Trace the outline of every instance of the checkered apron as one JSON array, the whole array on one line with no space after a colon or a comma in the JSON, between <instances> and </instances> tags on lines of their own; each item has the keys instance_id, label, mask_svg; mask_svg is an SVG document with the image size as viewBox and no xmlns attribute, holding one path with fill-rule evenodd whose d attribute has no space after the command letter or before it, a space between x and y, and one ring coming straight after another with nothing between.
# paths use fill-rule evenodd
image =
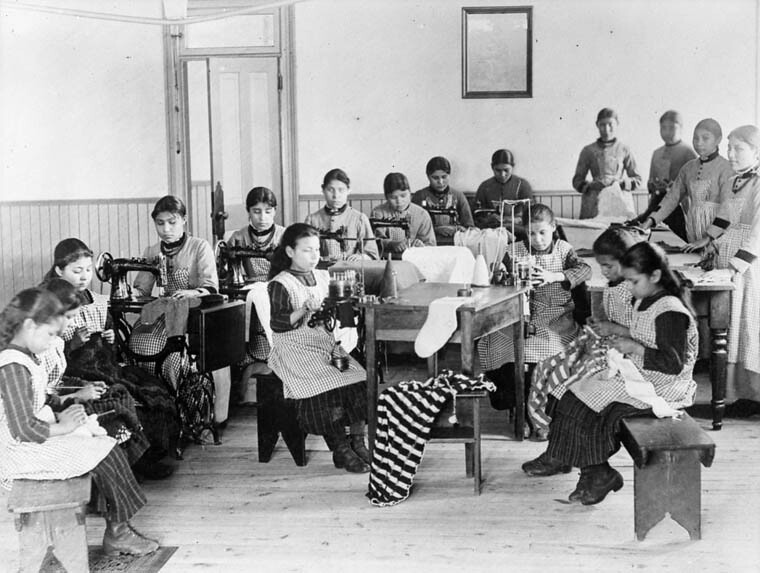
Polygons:
<instances>
[{"instance_id":1,"label":"checkered apron","mask_svg":"<svg viewBox=\"0 0 760 573\"><path fill-rule=\"evenodd\" d=\"M631 325L633 314L633 302L630 284L626 281L624 281L613 287L606 287L603 292L603 307L609 321L611 321L626 327Z\"/></svg>"},{"instance_id":2,"label":"checkered apron","mask_svg":"<svg viewBox=\"0 0 760 573\"><path fill-rule=\"evenodd\" d=\"M67 342L71 340L78 329L83 327L86 328L89 334L99 333L104 332L108 315L108 296L93 292L88 289L87 291L93 299L92 303L81 305L77 310L77 315L69 321L67 327L60 336Z\"/></svg>"},{"instance_id":3,"label":"checkered apron","mask_svg":"<svg viewBox=\"0 0 760 573\"><path fill-rule=\"evenodd\" d=\"M643 365L643 358L637 355L629 356L646 380L653 384L656 394L663 398L672 408L680 408L691 405L696 388L692 375L698 352L698 336L696 322L680 300L673 296L665 296L654 302L650 307L643 311L638 310L641 301L636 301L630 330L631 338L649 348L656 348L656 338L655 319L662 313L673 311L685 314L690 318L687 334L687 342L686 359L682 371L674 375L646 369ZM619 373L608 379L605 372L586 378L571 386L569 390L593 410L599 412L613 402L625 403L641 409L646 409L650 406L628 395L625 388L625 381Z\"/></svg>"},{"instance_id":4,"label":"checkered apron","mask_svg":"<svg viewBox=\"0 0 760 573\"><path fill-rule=\"evenodd\" d=\"M336 388L366 381L366 371L349 355L349 368L343 372L331 364L332 352L335 346L335 339L333 333L328 331L321 325L312 328L308 326L308 316L303 318L302 325L286 332L274 332L272 348L269 355L268 363L277 376L282 380L285 398L303 399L312 397ZM315 270L316 285L311 287L305 285L288 272L282 272L273 279L283 285L288 292L293 309L301 308L312 295L321 300L328 295L329 273L324 270Z\"/></svg>"},{"instance_id":5,"label":"checkered apron","mask_svg":"<svg viewBox=\"0 0 760 573\"><path fill-rule=\"evenodd\" d=\"M578 326L575 322L572 315L574 307L570 291L563 288L559 282L536 287L533 291L530 302L530 322L535 328L535 333L525 340L525 362L534 363L560 352L577 336ZM479 358L483 370L494 370L506 363L514 362L513 331L511 326L479 339L478 348ZM553 272L562 272L565 258L572 247L563 241L557 241L551 253L534 255L536 265ZM529 253L523 242L518 242L515 249L515 256L519 259L528 257Z\"/></svg>"},{"instance_id":6,"label":"checkered apron","mask_svg":"<svg viewBox=\"0 0 760 573\"><path fill-rule=\"evenodd\" d=\"M0 484L8 490L12 479L30 479L37 480L66 479L82 475L90 471L107 456L115 444L115 440L107 436L92 437L68 434L49 438L43 443L19 441L12 436L6 416L5 408L0 397ZM33 388L33 409L38 413L45 404L47 383L47 375L42 365L38 364L27 355L15 349L6 349L0 353L0 367L16 363L25 367L30 373L29 381Z\"/></svg>"}]
</instances>

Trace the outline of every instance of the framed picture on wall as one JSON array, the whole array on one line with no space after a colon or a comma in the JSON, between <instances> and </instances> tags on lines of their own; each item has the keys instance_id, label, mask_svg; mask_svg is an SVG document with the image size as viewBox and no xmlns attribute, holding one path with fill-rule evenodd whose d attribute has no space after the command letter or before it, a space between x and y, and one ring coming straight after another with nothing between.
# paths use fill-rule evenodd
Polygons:
<instances>
[{"instance_id":1,"label":"framed picture on wall","mask_svg":"<svg viewBox=\"0 0 760 573\"><path fill-rule=\"evenodd\" d=\"M463 98L532 98L532 7L463 7L462 24L462 56Z\"/></svg>"}]
</instances>

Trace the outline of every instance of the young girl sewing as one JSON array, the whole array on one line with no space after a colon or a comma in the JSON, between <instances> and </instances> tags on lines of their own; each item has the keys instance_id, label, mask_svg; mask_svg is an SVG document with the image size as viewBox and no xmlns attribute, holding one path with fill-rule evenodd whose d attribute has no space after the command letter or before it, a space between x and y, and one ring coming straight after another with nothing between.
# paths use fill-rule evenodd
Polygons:
<instances>
[{"instance_id":1,"label":"young girl sewing","mask_svg":"<svg viewBox=\"0 0 760 573\"><path fill-rule=\"evenodd\" d=\"M348 205L348 196L350 192L350 180L344 170L335 168L327 172L323 178L322 190L325 200L325 207L308 215L305 222L319 230L323 234L334 234L334 237L323 237L321 241L321 256L332 261L341 260L377 260L379 256L376 240L367 240L373 233L368 217L363 213Z\"/></svg>"},{"instance_id":2,"label":"young girl sewing","mask_svg":"<svg viewBox=\"0 0 760 573\"><path fill-rule=\"evenodd\" d=\"M760 129L751 124L735 128L728 136L728 157L735 174L722 191L719 213L707 231L707 239L702 240L703 246L706 241L713 242L717 251L717 267L732 269L735 288L732 294L731 317L728 348L729 380L727 391L727 400L747 399L760 402L760 315L760 203Z\"/></svg>"},{"instance_id":3,"label":"young girl sewing","mask_svg":"<svg viewBox=\"0 0 760 573\"><path fill-rule=\"evenodd\" d=\"M436 241L430 216L425 209L411 202L411 192L407 177L401 173L389 173L384 180L383 185L386 202L373 209L372 214L373 219L404 221L410 226L406 232L403 228L383 227L375 229L375 236L379 237L380 251L382 258L391 255L395 258L400 258L401 253L408 247L429 246L436 246Z\"/></svg>"},{"instance_id":4,"label":"young girl sewing","mask_svg":"<svg viewBox=\"0 0 760 573\"><path fill-rule=\"evenodd\" d=\"M282 381L285 398L294 398L299 422L305 432L322 435L333 454L334 466L353 473L367 472L370 459L364 440L364 429L367 412L366 371L336 344L334 335L320 323L308 324L328 293L329 275L327 271L315 269L320 257L319 232L315 228L303 223L296 223L287 228L273 259L270 274L271 325L273 332L273 343L268 364ZM345 425L350 425L350 440L346 440ZM340 360L333 361L336 352Z\"/></svg>"},{"instance_id":5,"label":"young girl sewing","mask_svg":"<svg viewBox=\"0 0 760 573\"><path fill-rule=\"evenodd\" d=\"M89 381L104 381L109 388L118 385L126 388L135 401L143 405L139 410L140 421L151 446L151 450L144 455L138 468L142 477L150 479L160 479L170 476L173 470L171 466L161 463L160 459L172 448L178 432L175 403L167 388L157 379L138 367L121 367L117 361L113 347L114 333L110 326L110 316L108 312L108 298L89 289L93 270L93 253L81 240L69 237L55 246L53 264L45 277L45 283L57 278L63 279L76 288L81 305L71 311L71 317L59 335L65 342L66 369L63 374Z\"/></svg>"},{"instance_id":6,"label":"young girl sewing","mask_svg":"<svg viewBox=\"0 0 760 573\"><path fill-rule=\"evenodd\" d=\"M693 137L693 146L699 157L686 163L679 172L677 177L656 210L640 217L642 227L647 229L665 221L680 205L684 212L687 243L693 243L705 237L707 229L715 217L719 206L721 190L732 176L733 172L729 161L719 154L719 146L722 136L721 126L714 119L708 118L700 121L695 127Z\"/></svg>"},{"instance_id":7,"label":"young girl sewing","mask_svg":"<svg viewBox=\"0 0 760 573\"><path fill-rule=\"evenodd\" d=\"M84 407L79 404L72 405L55 415L46 404L47 375L35 355L45 353L59 333L63 311L62 305L52 293L39 289L28 289L18 293L0 314L0 484L9 489L14 479L46 480L72 478L90 473L99 493L98 507L107 519L103 545L106 554L115 555L122 553L140 555L151 553L158 548L158 543L139 535L128 522L147 501L136 481L123 451L115 446L114 438L91 431L91 426L83 427L88 421Z\"/></svg>"},{"instance_id":8,"label":"young girl sewing","mask_svg":"<svg viewBox=\"0 0 760 573\"><path fill-rule=\"evenodd\" d=\"M594 368L600 357L601 346L596 344L600 337L610 336L616 332L618 326L626 329L630 326L633 312L630 286L622 274L621 260L626 252L637 240L623 226L605 230L594 242L593 250L603 276L608 282L602 293L602 305L597 315L593 315L587 321L590 331L586 329L561 352L538 362L534 371L527 404L529 418L533 428L533 434L539 442L547 439L551 419L546 412L549 395L559 398L564 394L566 387L590 368ZM532 467L529 462L522 467L529 475L546 475L544 466ZM550 470L558 471L557 467Z\"/></svg>"},{"instance_id":9,"label":"young girl sewing","mask_svg":"<svg viewBox=\"0 0 760 573\"><path fill-rule=\"evenodd\" d=\"M595 142L584 147L580 154L572 181L573 187L582 194L580 219L597 217L599 194L605 188L617 182L623 191L633 191L642 185L642 178L638 172L635 159L628 146L617 140L616 133L618 122L617 112L609 108L603 108L597 115L596 125L600 136ZM591 181L586 180L590 171Z\"/></svg>"},{"instance_id":10,"label":"young girl sewing","mask_svg":"<svg viewBox=\"0 0 760 573\"><path fill-rule=\"evenodd\" d=\"M164 295L178 300L196 298L205 294L216 293L218 289L218 278L213 250L205 239L189 236L185 231L187 211L183 202L178 197L167 195L158 200L151 214L160 241L145 250L143 257L149 261L158 260L165 273ZM168 340L165 314L150 324L136 323L129 339L129 346L136 354L151 355L164 351ZM164 360L161 373L170 384L176 388L179 380L189 372L190 365L185 353L172 352ZM149 272L141 271L136 276L133 287L133 295L140 297L151 297L157 278ZM155 362L145 361L140 364L150 371L155 367Z\"/></svg>"},{"instance_id":11,"label":"young girl sewing","mask_svg":"<svg viewBox=\"0 0 760 573\"><path fill-rule=\"evenodd\" d=\"M514 254L517 263L527 266L531 271L530 279L533 285L530 295L530 324L534 332L525 339L525 363L530 366L526 380L530 380L533 368L537 362L559 352L576 337L579 328L573 317L574 305L570 290L591 277L591 267L578 257L570 244L560 239L555 239L556 224L552 210L544 204L531 205L529 217L530 223L529 239L515 243ZM498 388L491 396L492 405L497 409L506 409L514 407L514 348L511 328L481 338L478 348L481 365ZM509 273L513 268L512 255L508 252L503 261ZM526 395L529 387L526 383Z\"/></svg>"},{"instance_id":12,"label":"young girl sewing","mask_svg":"<svg viewBox=\"0 0 760 573\"><path fill-rule=\"evenodd\" d=\"M607 370L583 377L571 385L561 398L550 403L549 410L552 417L547 450L529 464L536 468L543 467L547 476L576 466L581 469L580 480L568 499L587 505L599 503L611 492L622 488L623 480L620 474L609 465L608 460L620 447L618 435L621 420L626 417L652 414L653 409L663 415L677 415L676 410L692 404L696 386L692 376L698 348L698 337L695 319L679 280L669 267L666 256L660 247L647 242L641 242L628 249L621 262L624 276L629 283L635 301L631 325L627 332L621 330L610 337L609 345L632 362L635 369L624 378L619 370L611 376ZM635 397L629 394L627 378L636 376Z\"/></svg>"},{"instance_id":13,"label":"young girl sewing","mask_svg":"<svg viewBox=\"0 0 760 573\"><path fill-rule=\"evenodd\" d=\"M430 185L415 192L411 199L414 203L428 209L449 211L456 214L454 219L447 213L431 214L437 242L439 244L453 244L453 237L456 231L475 226L468 201L463 192L449 188L449 181L451 170L451 164L445 157L437 156L430 159L426 166L426 174Z\"/></svg>"},{"instance_id":14,"label":"young girl sewing","mask_svg":"<svg viewBox=\"0 0 760 573\"><path fill-rule=\"evenodd\" d=\"M504 200L533 199L533 193L530 183L514 174L515 159L511 151L504 149L498 149L493 154L491 160L492 177L482 182L476 192L475 199L476 209L493 209ZM496 228L502 223L506 229L512 229L511 210L507 209L502 222L499 214L490 213L475 216L475 224L480 228ZM516 233L520 239L525 237L524 222L527 222L529 211L529 205L525 204L518 212L515 223Z\"/></svg>"}]
</instances>

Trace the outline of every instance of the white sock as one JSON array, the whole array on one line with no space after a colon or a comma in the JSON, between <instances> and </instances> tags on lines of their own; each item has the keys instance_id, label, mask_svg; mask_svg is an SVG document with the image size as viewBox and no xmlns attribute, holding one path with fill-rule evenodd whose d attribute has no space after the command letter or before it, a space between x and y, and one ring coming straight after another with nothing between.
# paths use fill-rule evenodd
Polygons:
<instances>
[{"instance_id":1,"label":"white sock","mask_svg":"<svg viewBox=\"0 0 760 573\"><path fill-rule=\"evenodd\" d=\"M472 302L472 297L442 297L431 302L426 320L415 340L415 351L421 358L427 358L442 348L457 328L457 309L463 304Z\"/></svg>"}]
</instances>

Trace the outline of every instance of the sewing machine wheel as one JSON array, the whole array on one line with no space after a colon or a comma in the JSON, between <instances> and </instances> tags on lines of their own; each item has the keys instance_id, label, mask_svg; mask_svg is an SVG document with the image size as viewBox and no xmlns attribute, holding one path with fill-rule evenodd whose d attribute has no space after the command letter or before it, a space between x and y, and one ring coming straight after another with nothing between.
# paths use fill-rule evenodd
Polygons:
<instances>
[{"instance_id":1,"label":"sewing machine wheel","mask_svg":"<svg viewBox=\"0 0 760 573\"><path fill-rule=\"evenodd\" d=\"M99 280L104 283L109 282L112 276L112 272L113 256L108 252L102 252L99 256L96 262L95 273Z\"/></svg>"}]
</instances>

